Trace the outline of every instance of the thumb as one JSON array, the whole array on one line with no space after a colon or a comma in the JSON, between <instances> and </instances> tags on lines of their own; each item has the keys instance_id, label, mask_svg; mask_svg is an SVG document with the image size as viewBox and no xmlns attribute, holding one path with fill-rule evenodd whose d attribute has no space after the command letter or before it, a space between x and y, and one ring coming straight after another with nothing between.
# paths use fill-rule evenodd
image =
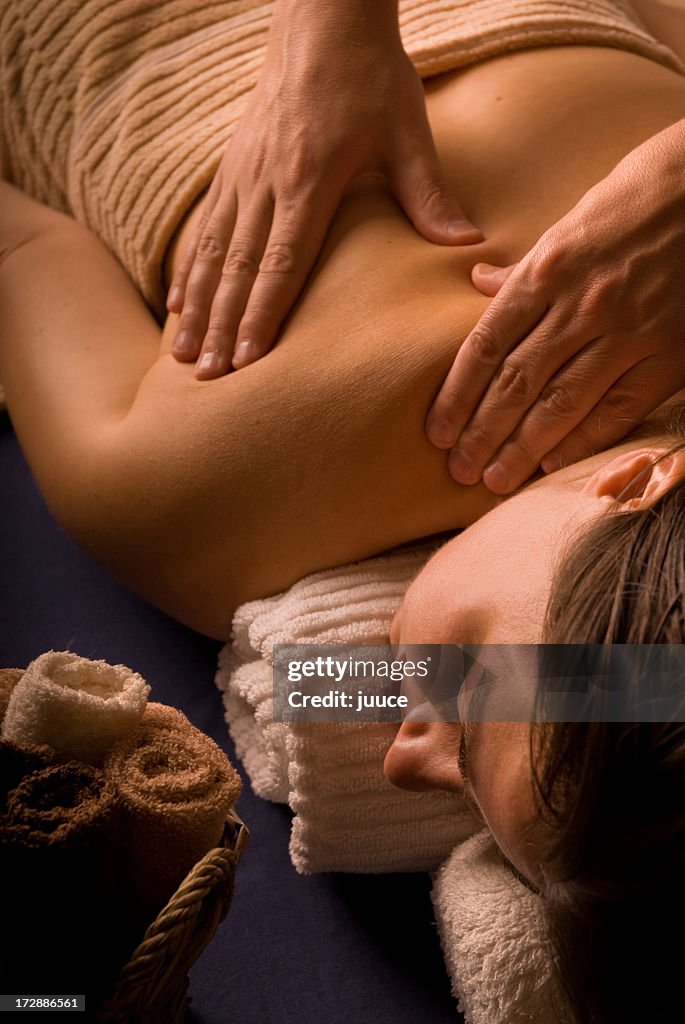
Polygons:
<instances>
[{"instance_id":1,"label":"thumb","mask_svg":"<svg viewBox=\"0 0 685 1024\"><path fill-rule=\"evenodd\" d=\"M402 169L393 179L393 189L395 196L416 229L430 242L447 245L472 244L483 241L483 233L469 221L445 182L436 157L432 159L422 156L409 161L401 161Z\"/></svg>"},{"instance_id":2,"label":"thumb","mask_svg":"<svg viewBox=\"0 0 685 1024\"><path fill-rule=\"evenodd\" d=\"M518 264L514 263L506 267L502 267L484 263L478 263L472 268L471 277L474 286L486 296L495 296L506 281Z\"/></svg>"}]
</instances>

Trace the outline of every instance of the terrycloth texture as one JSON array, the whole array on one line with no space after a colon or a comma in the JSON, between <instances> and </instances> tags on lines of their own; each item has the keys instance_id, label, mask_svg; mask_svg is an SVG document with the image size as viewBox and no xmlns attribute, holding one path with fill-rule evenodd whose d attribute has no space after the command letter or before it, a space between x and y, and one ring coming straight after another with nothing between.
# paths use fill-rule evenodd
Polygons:
<instances>
[{"instance_id":1,"label":"terrycloth texture","mask_svg":"<svg viewBox=\"0 0 685 1024\"><path fill-rule=\"evenodd\" d=\"M114 793L112 787L104 778L100 770L79 762L71 761L60 764L52 764L24 775L6 795L1 843L12 846L16 840L26 847L38 850L57 848L63 851L82 847L114 812ZM40 761L41 753L33 753L28 756Z\"/></svg>"},{"instance_id":2,"label":"terrycloth texture","mask_svg":"<svg viewBox=\"0 0 685 1024\"><path fill-rule=\"evenodd\" d=\"M121 665L112 666L103 661L91 661L68 652L51 651L40 656L31 663L13 689L2 725L2 738L23 745L44 744L68 756L96 765L101 764L112 745L132 732L140 722L150 688L140 675Z\"/></svg>"},{"instance_id":3,"label":"terrycloth texture","mask_svg":"<svg viewBox=\"0 0 685 1024\"><path fill-rule=\"evenodd\" d=\"M228 811L239 795L241 785L239 777L224 754L212 740L194 727L180 711L158 704L150 704L135 732L113 748L105 763L105 772L114 785L122 814L121 838L131 873L131 888L136 894L139 908L148 920L163 906L195 863L220 840Z\"/></svg>"},{"instance_id":4,"label":"terrycloth texture","mask_svg":"<svg viewBox=\"0 0 685 1024\"><path fill-rule=\"evenodd\" d=\"M503 864L494 840L488 831L482 831L457 848L434 876L432 898L442 948L455 996L468 1024L569 1024L564 998L554 979L551 955L541 908L541 898L521 884Z\"/></svg>"},{"instance_id":5,"label":"terrycloth texture","mask_svg":"<svg viewBox=\"0 0 685 1024\"><path fill-rule=\"evenodd\" d=\"M277 802L288 802L294 813L290 846L291 861L302 874L322 871L381 872L434 869L457 843L473 833L476 823L460 796L443 792L411 793L394 788L383 776L383 759L398 729L394 724L284 724L272 722L273 686L271 660L274 643L385 643L389 625L407 586L435 547L423 544L353 565L321 572L303 579L284 594L244 605L235 613L232 642L220 654L217 684L222 691L230 731L257 794Z\"/></svg>"},{"instance_id":6,"label":"terrycloth texture","mask_svg":"<svg viewBox=\"0 0 685 1024\"><path fill-rule=\"evenodd\" d=\"M2 743L0 747L0 894L3 927L0 931L0 982L14 986L4 991L22 991L39 980L43 990L62 991L103 991L113 979L112 970L124 959L121 942L122 930L117 925L116 857L118 852L114 789L99 769L78 762L53 763L55 755L43 748L24 749Z\"/></svg>"},{"instance_id":7,"label":"terrycloth texture","mask_svg":"<svg viewBox=\"0 0 685 1024\"><path fill-rule=\"evenodd\" d=\"M11 695L18 681L24 673L23 669L8 668L6 669L0 669L0 731L5 716Z\"/></svg>"},{"instance_id":8,"label":"terrycloth texture","mask_svg":"<svg viewBox=\"0 0 685 1024\"><path fill-rule=\"evenodd\" d=\"M0 16L0 167L5 177L36 198L75 216L94 230L116 254L158 316L163 314L162 260L170 238L190 205L210 182L263 62L272 4L266 0L218 0L208 3L178 0L8 0ZM540 46L577 44L609 46L631 51L683 71L675 55L647 34L622 0L401 0L400 19L405 46L421 75L427 77L510 51Z\"/></svg>"},{"instance_id":9,"label":"terrycloth texture","mask_svg":"<svg viewBox=\"0 0 685 1024\"><path fill-rule=\"evenodd\" d=\"M15 744L0 740L0 814L6 811L8 794L27 776L59 763L59 758L50 748L38 746L20 747Z\"/></svg>"}]
</instances>

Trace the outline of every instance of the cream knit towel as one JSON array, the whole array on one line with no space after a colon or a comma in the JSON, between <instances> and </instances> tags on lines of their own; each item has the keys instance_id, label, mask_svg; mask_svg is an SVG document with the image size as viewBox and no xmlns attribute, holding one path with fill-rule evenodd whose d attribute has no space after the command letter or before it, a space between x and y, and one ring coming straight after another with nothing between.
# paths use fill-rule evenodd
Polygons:
<instances>
[{"instance_id":1,"label":"cream knit towel","mask_svg":"<svg viewBox=\"0 0 685 1024\"><path fill-rule=\"evenodd\" d=\"M99 766L115 742L125 737L137 727L143 714L150 688L141 676L122 665L113 666L103 661L91 661L71 653L50 651L37 658L30 664L13 689L2 725L1 739L21 745L46 745L62 754Z\"/></svg>"},{"instance_id":2,"label":"cream knit towel","mask_svg":"<svg viewBox=\"0 0 685 1024\"><path fill-rule=\"evenodd\" d=\"M374 872L434 869L456 844L472 834L477 824L460 796L443 792L411 793L394 788L383 776L383 759L398 726L390 724L285 724L272 722L273 685L271 660L274 643L384 643L392 617L408 584L435 547L426 544L307 577L282 595L244 605L236 613L233 626L234 641L221 652L216 683L223 692L229 729L256 793L268 799L288 803L294 812L289 855L300 873L323 871Z\"/></svg>"},{"instance_id":3,"label":"cream knit towel","mask_svg":"<svg viewBox=\"0 0 685 1024\"><path fill-rule=\"evenodd\" d=\"M194 200L210 182L263 62L272 5L270 0L38 0L9 0L0 6L0 166L3 176L37 199L71 213L90 227L116 254L156 313L163 315L162 261L171 236ZM649 36L623 0L400 0L400 20L405 47L423 78L444 72L503 53L538 46L579 44L609 46L631 51L683 71L676 55Z\"/></svg>"},{"instance_id":4,"label":"cream knit towel","mask_svg":"<svg viewBox=\"0 0 685 1024\"><path fill-rule=\"evenodd\" d=\"M482 831L459 846L434 875L432 899L444 956L458 1005L468 1024L571 1024L564 998L554 978L552 959L541 909L541 898L522 885L503 865L489 831Z\"/></svg>"}]
</instances>

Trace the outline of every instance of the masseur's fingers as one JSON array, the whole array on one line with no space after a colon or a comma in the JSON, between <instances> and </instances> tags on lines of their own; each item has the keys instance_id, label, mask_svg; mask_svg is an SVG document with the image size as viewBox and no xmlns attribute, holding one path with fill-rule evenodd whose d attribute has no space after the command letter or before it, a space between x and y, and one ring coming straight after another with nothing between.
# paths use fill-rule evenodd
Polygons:
<instances>
[{"instance_id":1,"label":"masseur's fingers","mask_svg":"<svg viewBox=\"0 0 685 1024\"><path fill-rule=\"evenodd\" d=\"M559 444L542 458L541 467L546 472L551 472L604 449L615 443L673 394L673 378L672 367L666 361L652 357L643 360L622 376L594 407L581 423L564 438L563 443Z\"/></svg>"},{"instance_id":2,"label":"masseur's fingers","mask_svg":"<svg viewBox=\"0 0 685 1024\"><path fill-rule=\"evenodd\" d=\"M196 370L197 379L210 379L224 374L229 370L238 334L238 328L257 275L268 238L273 216L273 205L270 199L263 196L243 212L239 210L235 226L222 264L220 268L218 286L214 280L214 297L209 299L211 307ZM191 294L192 276L188 288L188 300Z\"/></svg>"},{"instance_id":3,"label":"masseur's fingers","mask_svg":"<svg viewBox=\"0 0 685 1024\"><path fill-rule=\"evenodd\" d=\"M184 361L197 359L208 325L212 298L221 276L237 215L237 199L232 192L227 199L217 202L213 209L207 209L189 246L182 264L185 270L188 260L193 259L183 283L183 296L182 309L172 350L175 357Z\"/></svg>"},{"instance_id":4,"label":"masseur's fingers","mask_svg":"<svg viewBox=\"0 0 685 1024\"><path fill-rule=\"evenodd\" d=\"M537 325L547 313L548 303L544 291L538 286L534 275L526 272L524 263L519 265L460 347L452 366L429 412L426 427L429 440L439 448L451 449L485 393L490 382L505 358ZM506 433L498 437L495 432L491 440L492 450L481 453L486 460L492 455L497 445L505 439Z\"/></svg>"},{"instance_id":5,"label":"masseur's fingers","mask_svg":"<svg viewBox=\"0 0 685 1024\"><path fill-rule=\"evenodd\" d=\"M303 192L297 205L281 202L277 205L269 238L239 327L232 365L238 369L260 358L270 350L276 339L280 327L299 295L321 249L328 225L334 214L338 198L330 189Z\"/></svg>"},{"instance_id":6,"label":"masseur's fingers","mask_svg":"<svg viewBox=\"0 0 685 1024\"><path fill-rule=\"evenodd\" d=\"M413 224L430 241L446 244L464 244L482 241L482 234L468 222L442 176L430 129L421 79L402 46L396 4L376 3L335 4L277 3L273 7L266 54L259 77L217 169L200 231L195 236L173 281L168 308L181 313L173 354L180 359L198 359L197 376L207 379L244 366L268 352L309 275L338 206L349 189L369 180L391 188Z\"/></svg>"},{"instance_id":7,"label":"masseur's fingers","mask_svg":"<svg viewBox=\"0 0 685 1024\"><path fill-rule=\"evenodd\" d=\"M219 189L218 182L215 178L204 200L202 216L182 254L180 262L174 274L167 298L167 311L177 313L181 313L185 299L187 283L192 269L200 237L204 232L209 218L219 197Z\"/></svg>"},{"instance_id":8,"label":"masseur's fingers","mask_svg":"<svg viewBox=\"0 0 685 1024\"><path fill-rule=\"evenodd\" d=\"M508 266L500 266L483 263L478 263L472 268L471 277L474 286L485 295L492 297L496 295L518 265L518 263L514 263Z\"/></svg>"},{"instance_id":9,"label":"masseur's fingers","mask_svg":"<svg viewBox=\"0 0 685 1024\"><path fill-rule=\"evenodd\" d=\"M435 151L431 135L426 124L426 134L422 141L424 148L413 154L402 154L395 162L396 172L391 184L394 193L409 219L423 236L434 243L448 245L462 245L483 242L483 233L469 221L445 182Z\"/></svg>"},{"instance_id":10,"label":"masseur's fingers","mask_svg":"<svg viewBox=\"0 0 685 1024\"><path fill-rule=\"evenodd\" d=\"M450 472L461 482L475 483L483 466L482 480L494 493L508 494L541 464L546 471L623 437L645 414L685 386L682 327L685 304L681 273L685 256L685 188L682 175L685 118L637 146L607 176L591 188L563 218L545 232L533 248L502 284L503 271L474 267L473 281L494 300L460 351L430 413L426 431L436 446L455 449L449 459ZM547 345L552 356L542 352L540 341Z\"/></svg>"},{"instance_id":11,"label":"masseur's fingers","mask_svg":"<svg viewBox=\"0 0 685 1024\"><path fill-rule=\"evenodd\" d=\"M564 329L564 320L548 313L538 325L501 363L473 415L459 435L456 445L450 453L448 464L450 475L460 484L474 484L480 480L484 470L505 440L509 437L545 389L539 404L556 414L557 420L565 422L576 413L575 403L584 395L577 396L575 387L566 387L563 380L557 387L548 383L564 364L564 356L553 343ZM577 418L568 424L567 430L574 426L590 408L591 404L577 413ZM579 351L585 343L580 334L572 340ZM619 371L605 380L607 388L616 378ZM577 373L575 379L582 378L582 371ZM529 472L538 468L535 462Z\"/></svg>"},{"instance_id":12,"label":"masseur's fingers","mask_svg":"<svg viewBox=\"0 0 685 1024\"><path fill-rule=\"evenodd\" d=\"M630 389L630 370L638 358L633 345L626 341L619 356L609 354L616 346L608 339L593 339L576 357L554 374L550 373L537 399L526 414L515 417L515 428L482 472L484 484L496 494L507 494L523 483L538 469L542 460L553 447L581 424L597 405L603 395L613 395L606 410L614 403L611 421L603 424L596 437L613 441L635 424L620 422L619 410Z\"/></svg>"}]
</instances>

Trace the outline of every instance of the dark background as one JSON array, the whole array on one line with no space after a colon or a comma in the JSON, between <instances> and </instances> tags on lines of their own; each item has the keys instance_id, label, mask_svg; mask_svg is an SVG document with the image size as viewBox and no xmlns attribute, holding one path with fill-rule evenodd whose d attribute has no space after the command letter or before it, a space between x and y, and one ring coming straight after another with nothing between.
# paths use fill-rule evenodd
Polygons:
<instances>
[{"instance_id":1,"label":"dark background","mask_svg":"<svg viewBox=\"0 0 685 1024\"><path fill-rule=\"evenodd\" d=\"M203 1024L343 1024L455 1024L459 1019L439 949L429 896L430 882L427 874L367 876L333 874L305 877L297 874L288 859L289 809L255 798L247 783L237 809L251 831L250 845L240 867L232 910L191 973L191 1013L188 1020ZM223 716L220 695L213 682L219 644L186 629L128 593L85 557L54 523L34 485L6 414L0 416L0 667L22 667L46 649L72 650L81 656L129 665L152 685L151 699L178 707L236 761Z\"/></svg>"}]
</instances>

